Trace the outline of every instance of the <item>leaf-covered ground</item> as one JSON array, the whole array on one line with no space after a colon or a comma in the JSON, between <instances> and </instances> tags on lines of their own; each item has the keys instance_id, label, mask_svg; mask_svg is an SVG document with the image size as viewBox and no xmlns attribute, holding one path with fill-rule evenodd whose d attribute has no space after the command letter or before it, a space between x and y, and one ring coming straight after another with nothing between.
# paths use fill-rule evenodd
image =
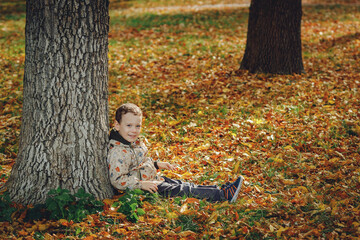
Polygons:
<instances>
[{"instance_id":1,"label":"leaf-covered ground","mask_svg":"<svg viewBox=\"0 0 360 240\"><path fill-rule=\"evenodd\" d=\"M131 101L141 106L145 113L144 136L149 140L152 158L168 161L179 165L179 172L162 172L168 176L203 184L222 184L235 178L241 173L249 183L244 186L236 204L221 203L212 204L192 199L165 199L152 203L144 202L145 213L137 223L132 223L112 205L118 198L106 200L103 213L90 215L80 224L65 220L53 221L25 221L26 213L23 208L12 214L12 222L0 222L0 238L19 239L42 239L63 238L112 239L124 237L130 238L179 239L295 238L354 239L360 235L360 63L360 7L355 5L307 5L303 7L302 30L303 58L306 74L287 76L252 74L237 71L245 48L249 8L225 8L191 11L164 10L147 12L146 7L158 7L161 1L149 1L152 5L138 1L136 7L143 7L141 12L124 8L110 9L111 21L109 40L109 90L110 120L119 104ZM0 146L1 182L6 182L17 153L22 101L22 81L24 62L24 38L25 14L6 14L0 23ZM221 1L202 1L206 4L216 4Z\"/></svg>"}]
</instances>

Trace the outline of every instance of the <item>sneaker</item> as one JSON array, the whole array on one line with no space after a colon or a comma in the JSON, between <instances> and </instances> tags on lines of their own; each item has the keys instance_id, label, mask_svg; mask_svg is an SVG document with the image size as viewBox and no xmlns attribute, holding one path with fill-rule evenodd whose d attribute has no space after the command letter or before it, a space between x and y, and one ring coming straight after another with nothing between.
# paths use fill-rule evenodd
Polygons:
<instances>
[{"instance_id":1,"label":"sneaker","mask_svg":"<svg viewBox=\"0 0 360 240\"><path fill-rule=\"evenodd\" d=\"M235 202L238 196L238 194L240 191L244 179L241 175L237 180L232 183L228 185L221 189L224 191L225 198L231 203Z\"/></svg>"},{"instance_id":2,"label":"sneaker","mask_svg":"<svg viewBox=\"0 0 360 240\"><path fill-rule=\"evenodd\" d=\"M221 189L223 189L227 187L229 184L230 186L230 182L226 182L225 184L221 185Z\"/></svg>"}]
</instances>

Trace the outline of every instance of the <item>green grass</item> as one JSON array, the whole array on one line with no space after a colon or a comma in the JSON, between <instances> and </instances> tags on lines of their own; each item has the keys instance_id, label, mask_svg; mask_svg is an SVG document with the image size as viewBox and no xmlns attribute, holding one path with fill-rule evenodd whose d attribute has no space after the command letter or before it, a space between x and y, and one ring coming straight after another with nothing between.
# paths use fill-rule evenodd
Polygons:
<instances>
[{"instance_id":1,"label":"green grass","mask_svg":"<svg viewBox=\"0 0 360 240\"><path fill-rule=\"evenodd\" d=\"M248 14L247 10L241 9L242 10L230 11L225 13L218 11L206 11L199 13L166 14L157 14L149 13L140 15L128 16L120 16L111 14L111 27L119 25L124 27L131 28L135 28L141 30L163 27L171 27L176 26L181 28L182 27L196 26L202 28L206 28L213 27L221 29L235 29L238 25L245 24L248 18ZM176 30L181 32L181 29L173 29L169 28L168 31L172 32Z\"/></svg>"},{"instance_id":2,"label":"green grass","mask_svg":"<svg viewBox=\"0 0 360 240\"><path fill-rule=\"evenodd\" d=\"M197 216L191 215L180 215L178 219L176 220L175 227L176 228L177 226L181 226L182 231L187 231L187 230L195 232L198 232L199 228L199 226L194 219Z\"/></svg>"},{"instance_id":3,"label":"green grass","mask_svg":"<svg viewBox=\"0 0 360 240\"><path fill-rule=\"evenodd\" d=\"M7 19L16 18L22 15L24 15L24 13L26 9L26 4L24 0L2 0L0 3L0 13L1 11L0 19L4 19L3 18Z\"/></svg>"}]
</instances>

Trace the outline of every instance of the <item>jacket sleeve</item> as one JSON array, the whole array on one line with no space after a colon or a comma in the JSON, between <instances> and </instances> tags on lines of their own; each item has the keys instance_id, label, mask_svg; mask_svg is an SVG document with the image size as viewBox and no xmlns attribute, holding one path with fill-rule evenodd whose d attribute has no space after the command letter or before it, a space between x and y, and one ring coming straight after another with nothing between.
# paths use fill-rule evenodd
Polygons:
<instances>
[{"instance_id":1,"label":"jacket sleeve","mask_svg":"<svg viewBox=\"0 0 360 240\"><path fill-rule=\"evenodd\" d=\"M131 163L131 154L125 149L118 149L112 148L114 149L110 149L108 157L109 168L110 182L116 189L121 190L141 188L140 180L137 176L136 169L130 169Z\"/></svg>"},{"instance_id":2,"label":"jacket sleeve","mask_svg":"<svg viewBox=\"0 0 360 240\"><path fill-rule=\"evenodd\" d=\"M141 173L142 180L158 180L157 177L157 170L155 167L153 159L147 155L148 153L147 147L143 144L140 145L140 146L142 150L142 162L139 166Z\"/></svg>"}]
</instances>

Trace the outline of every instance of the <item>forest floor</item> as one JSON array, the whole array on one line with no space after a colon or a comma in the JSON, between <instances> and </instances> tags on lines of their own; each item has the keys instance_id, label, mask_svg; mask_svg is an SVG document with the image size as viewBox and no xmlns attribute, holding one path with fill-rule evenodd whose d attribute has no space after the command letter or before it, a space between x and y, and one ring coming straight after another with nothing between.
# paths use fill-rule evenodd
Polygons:
<instances>
[{"instance_id":1,"label":"forest floor","mask_svg":"<svg viewBox=\"0 0 360 240\"><path fill-rule=\"evenodd\" d=\"M134 102L144 110L144 137L148 138L150 154L155 160L165 160L180 166L177 172L162 171L166 176L204 184L222 184L243 174L248 182L243 188L236 203L211 203L201 200L180 198L143 200L139 206L137 223L121 210L123 202L118 196L103 201L104 206L99 213L92 214L83 219L63 218L57 220L35 219L32 208L11 205L6 213L4 197L0 202L2 217L10 212L8 221L0 222L0 239L7 239L218 239L287 239L292 238L355 239L360 236L360 63L360 9L353 1L339 2L345 4L304 5L301 30L303 60L306 73L298 75L251 74L245 71L237 73L245 48L249 8L234 8L202 9L183 11L175 0L137 1L126 8L111 2L109 44L109 92L110 120L119 105L125 102ZM17 155L21 120L23 77L25 54L25 13L2 8L5 13L1 18L0 31L0 185L7 180ZM217 4L245 4L243 1L213 1L202 1L202 5ZM149 12L145 9L176 6L170 11ZM199 1L182 1L190 5L200 5ZM135 7L144 11L134 11Z\"/></svg>"}]
</instances>

